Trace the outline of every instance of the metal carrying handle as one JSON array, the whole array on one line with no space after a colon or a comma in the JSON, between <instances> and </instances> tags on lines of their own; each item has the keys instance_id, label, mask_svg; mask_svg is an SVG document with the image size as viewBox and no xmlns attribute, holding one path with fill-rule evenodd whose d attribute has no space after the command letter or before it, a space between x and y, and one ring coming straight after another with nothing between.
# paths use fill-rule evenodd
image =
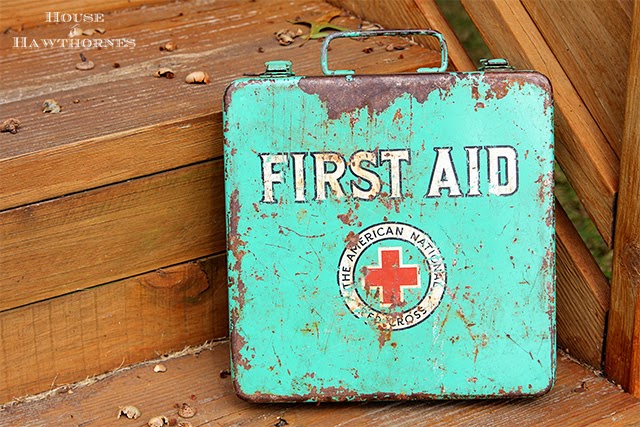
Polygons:
<instances>
[{"instance_id":1,"label":"metal carrying handle","mask_svg":"<svg viewBox=\"0 0 640 427\"><path fill-rule=\"evenodd\" d=\"M328 50L329 44L333 39L340 38L353 38L377 36L418 36L422 35L435 37L439 40L441 52L441 60L440 67L435 68L427 67L417 69L417 73L441 72L445 72L448 66L448 51L446 43L442 34L434 30L422 29L414 29L410 30L383 30L361 31L338 32L333 33L326 37L323 43L321 51L321 66L322 72L326 75L351 75L355 74L355 70L330 70L328 67Z\"/></svg>"}]
</instances>

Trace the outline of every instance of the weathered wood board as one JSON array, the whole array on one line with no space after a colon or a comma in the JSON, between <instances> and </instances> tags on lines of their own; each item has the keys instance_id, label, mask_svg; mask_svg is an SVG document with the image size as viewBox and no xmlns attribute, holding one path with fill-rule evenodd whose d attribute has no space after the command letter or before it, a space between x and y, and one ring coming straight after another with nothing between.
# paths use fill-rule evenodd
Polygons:
<instances>
[{"instance_id":1,"label":"weathered wood board","mask_svg":"<svg viewBox=\"0 0 640 427\"><path fill-rule=\"evenodd\" d=\"M624 115L627 71L632 24L631 19L633 0L608 1L594 0L521 0L524 6L560 64L570 78L572 83L614 150L620 156Z\"/></svg>"},{"instance_id":2,"label":"weathered wood board","mask_svg":"<svg viewBox=\"0 0 640 427\"><path fill-rule=\"evenodd\" d=\"M638 293L640 282L640 105L638 101L640 97L640 2L636 1L633 13L634 26L631 41L631 52L629 62L625 118L622 144L620 193L616 218L616 228L611 296L612 301L607 340L607 354L604 371L614 380L620 383L635 396L640 396L640 301Z\"/></svg>"},{"instance_id":3,"label":"weathered wood board","mask_svg":"<svg viewBox=\"0 0 640 427\"><path fill-rule=\"evenodd\" d=\"M76 381L134 363L153 358L170 351L178 351L189 345L198 345L208 340L224 338L228 333L227 286L225 257L220 255L193 262L185 263L10 310L0 312L0 402L5 402L18 397Z\"/></svg>"},{"instance_id":4,"label":"weathered wood board","mask_svg":"<svg viewBox=\"0 0 640 427\"><path fill-rule=\"evenodd\" d=\"M557 284L556 289L558 346L579 360L599 369L602 365L603 359L606 322L610 303L610 291L608 282L575 228L560 205L556 202L557 266Z\"/></svg>"},{"instance_id":5,"label":"weathered wood board","mask_svg":"<svg viewBox=\"0 0 640 427\"><path fill-rule=\"evenodd\" d=\"M74 390L73 394L63 391L57 395L39 402L21 404L7 410L1 415L7 424L17 423L24 427L51 425L87 427L109 425L140 427L154 416L163 415L185 421L177 417L175 405L186 403L197 409L196 415L189 420L193 425L220 426L274 426L281 416L290 426L414 426L418 425L441 426L555 426L562 427L596 425L611 427L639 425L640 421L640 402L607 381L561 355L558 361L558 375L555 387L548 395L533 399L459 401L321 404L250 404L234 396L230 377L221 378L220 372L229 369L229 351L227 343L223 343L201 353L163 362L167 369L165 373L154 373L152 364L140 366L93 385ZM116 419L118 406L135 405L143 414L136 420Z\"/></svg>"}]
</instances>

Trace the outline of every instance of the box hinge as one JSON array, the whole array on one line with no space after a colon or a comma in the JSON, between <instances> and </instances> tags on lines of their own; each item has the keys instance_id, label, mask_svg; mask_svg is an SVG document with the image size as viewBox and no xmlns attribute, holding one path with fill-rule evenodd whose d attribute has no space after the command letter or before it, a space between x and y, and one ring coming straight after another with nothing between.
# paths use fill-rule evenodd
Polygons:
<instances>
[{"instance_id":1,"label":"box hinge","mask_svg":"<svg viewBox=\"0 0 640 427\"><path fill-rule=\"evenodd\" d=\"M501 58L496 58L492 59L480 59L481 66L477 69L480 71L491 71L498 70L502 71L509 70L514 70L514 67L510 65L507 59Z\"/></svg>"},{"instance_id":2,"label":"box hinge","mask_svg":"<svg viewBox=\"0 0 640 427\"><path fill-rule=\"evenodd\" d=\"M273 77L289 77L295 75L292 69L292 65L291 61L281 60L276 60L274 61L269 61L265 63L266 69L264 73L260 74L260 77L272 78Z\"/></svg>"}]
</instances>

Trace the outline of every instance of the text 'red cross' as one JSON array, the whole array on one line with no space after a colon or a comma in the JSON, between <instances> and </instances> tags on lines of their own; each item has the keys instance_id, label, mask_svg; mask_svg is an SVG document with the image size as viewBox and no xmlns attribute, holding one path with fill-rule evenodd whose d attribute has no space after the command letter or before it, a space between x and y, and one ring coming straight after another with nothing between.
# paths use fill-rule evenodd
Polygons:
<instances>
[{"instance_id":1,"label":"text 'red cross'","mask_svg":"<svg viewBox=\"0 0 640 427\"><path fill-rule=\"evenodd\" d=\"M367 291L372 287L377 287L381 288L381 305L387 306L404 302L403 295L403 288L408 287L420 287L419 278L419 269L417 265L403 265L401 261L401 248L379 248L379 260L380 266L366 266L367 272L364 281L365 288Z\"/></svg>"}]
</instances>

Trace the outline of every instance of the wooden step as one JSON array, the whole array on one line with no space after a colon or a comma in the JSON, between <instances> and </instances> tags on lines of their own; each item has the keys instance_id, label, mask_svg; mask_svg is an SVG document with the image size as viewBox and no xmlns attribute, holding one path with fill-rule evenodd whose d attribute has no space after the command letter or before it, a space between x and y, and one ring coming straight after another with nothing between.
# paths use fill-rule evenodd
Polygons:
<instances>
[{"instance_id":1,"label":"wooden step","mask_svg":"<svg viewBox=\"0 0 640 427\"><path fill-rule=\"evenodd\" d=\"M227 342L220 342L200 351L161 362L168 369L163 373L154 372L155 361L113 374L106 379L84 387L68 386L39 401L21 403L5 408L0 414L0 424L8 426L102 426L141 427L152 417L162 415L179 419L176 414L176 406L186 402L197 410L196 416L189 420L194 426L275 426L279 417L292 426L415 426L419 425L440 426L584 426L588 425L611 426L631 426L640 424L640 401L623 392L603 378L572 361L564 354L559 355L556 385L550 393L540 398L504 400L404 402L356 403L336 404L254 404L243 401L234 395L230 377L220 374L229 369L229 348ZM119 406L134 405L143 413L137 420L116 419Z\"/></svg>"}]
</instances>

